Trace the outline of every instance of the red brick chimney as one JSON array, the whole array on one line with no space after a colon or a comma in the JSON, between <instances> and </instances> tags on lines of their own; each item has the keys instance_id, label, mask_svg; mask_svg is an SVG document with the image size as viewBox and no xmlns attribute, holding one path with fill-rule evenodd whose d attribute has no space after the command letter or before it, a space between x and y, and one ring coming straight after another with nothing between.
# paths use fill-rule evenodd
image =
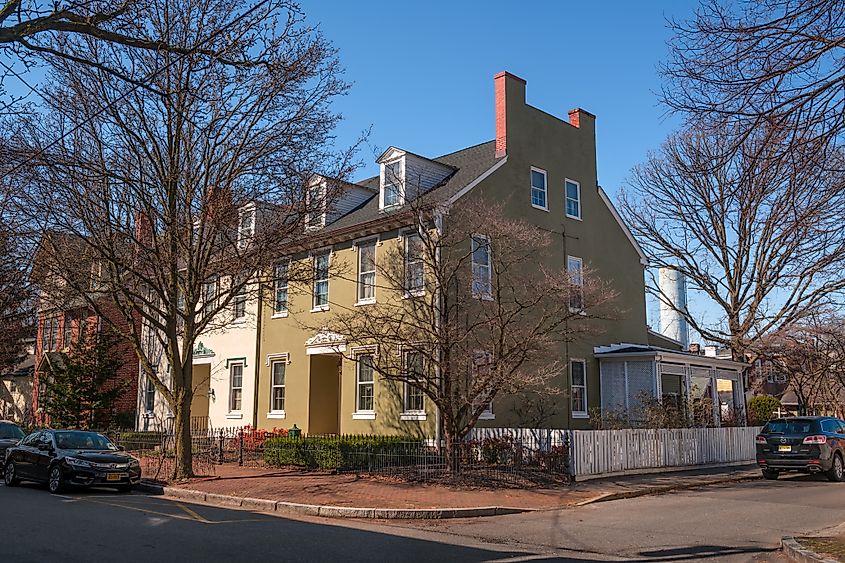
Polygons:
<instances>
[{"instance_id":1,"label":"red brick chimney","mask_svg":"<svg viewBox=\"0 0 845 563\"><path fill-rule=\"evenodd\" d=\"M581 108L576 108L568 111L570 125L571 125L577 128L581 127L582 123L585 123L588 118L595 121L596 116L593 114Z\"/></svg>"},{"instance_id":2,"label":"red brick chimney","mask_svg":"<svg viewBox=\"0 0 845 563\"><path fill-rule=\"evenodd\" d=\"M524 105L525 101L525 93L526 81L514 75L507 72L500 72L494 76L495 92L496 134L496 157L499 158L507 155L507 128L508 102Z\"/></svg>"}]
</instances>

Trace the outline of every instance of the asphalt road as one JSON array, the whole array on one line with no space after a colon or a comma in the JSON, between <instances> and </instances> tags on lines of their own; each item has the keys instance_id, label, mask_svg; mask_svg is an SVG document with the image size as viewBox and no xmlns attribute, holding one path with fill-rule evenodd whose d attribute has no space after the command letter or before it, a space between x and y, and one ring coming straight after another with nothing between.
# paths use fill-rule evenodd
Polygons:
<instances>
[{"instance_id":1,"label":"asphalt road","mask_svg":"<svg viewBox=\"0 0 845 563\"><path fill-rule=\"evenodd\" d=\"M617 560L661 562L690 561L779 561L776 551L781 535L806 533L845 523L845 484L832 484L820 479L802 477L769 482L748 482L665 495L601 503L578 508L479 519L402 522L379 522L289 518L185 503L144 494L122 495L103 490L84 491L53 497L42 486L0 487L0 560L4 563L44 562L295 561L501 561L612 561Z\"/></svg>"}]
</instances>

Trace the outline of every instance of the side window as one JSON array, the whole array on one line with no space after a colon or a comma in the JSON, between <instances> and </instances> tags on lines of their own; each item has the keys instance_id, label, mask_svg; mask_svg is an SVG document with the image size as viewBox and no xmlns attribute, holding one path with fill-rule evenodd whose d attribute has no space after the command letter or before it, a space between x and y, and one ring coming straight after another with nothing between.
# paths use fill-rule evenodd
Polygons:
<instances>
[{"instance_id":1,"label":"side window","mask_svg":"<svg viewBox=\"0 0 845 563\"><path fill-rule=\"evenodd\" d=\"M22 445L27 446L34 446L37 440L40 438L41 432L34 432L29 435L22 441Z\"/></svg>"}]
</instances>

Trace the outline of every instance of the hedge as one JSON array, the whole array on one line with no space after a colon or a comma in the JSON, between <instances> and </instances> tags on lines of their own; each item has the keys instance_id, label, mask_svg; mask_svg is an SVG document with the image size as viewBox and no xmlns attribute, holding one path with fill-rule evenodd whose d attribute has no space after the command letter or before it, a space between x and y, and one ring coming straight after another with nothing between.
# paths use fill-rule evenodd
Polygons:
<instances>
[{"instance_id":1,"label":"hedge","mask_svg":"<svg viewBox=\"0 0 845 563\"><path fill-rule=\"evenodd\" d=\"M276 467L295 466L313 469L344 470L366 469L376 462L379 466L406 464L408 455L419 455L424 445L423 441L417 438L402 436L379 436L361 435L359 436L340 436L292 438L286 437L269 438L264 443L264 460L267 465Z\"/></svg>"}]
</instances>

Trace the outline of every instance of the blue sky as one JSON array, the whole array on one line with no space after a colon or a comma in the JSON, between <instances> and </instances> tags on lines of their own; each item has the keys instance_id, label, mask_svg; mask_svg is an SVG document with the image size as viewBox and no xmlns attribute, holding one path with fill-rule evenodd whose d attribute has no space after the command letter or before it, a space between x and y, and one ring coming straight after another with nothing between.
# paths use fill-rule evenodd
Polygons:
<instances>
[{"instance_id":1,"label":"blue sky","mask_svg":"<svg viewBox=\"0 0 845 563\"><path fill-rule=\"evenodd\" d=\"M582 107L597 115L599 183L613 196L630 170L678 124L676 118L667 118L656 97L661 83L655 67L666 57L667 17L687 18L697 4L690 0L639 2L488 1L462 2L456 1L406 2L321 0L302 3L310 22L319 24L323 34L334 43L353 89L337 105L345 119L338 131L340 144L351 144L362 131L372 126L369 144L360 155L367 166L359 176L375 174L374 158L391 144L428 156L435 156L494 138L493 103L493 75L504 69L527 80L527 99L530 104L563 118L572 107Z\"/></svg>"},{"instance_id":2,"label":"blue sky","mask_svg":"<svg viewBox=\"0 0 845 563\"><path fill-rule=\"evenodd\" d=\"M691 16L698 2L691 0L623 2L522 1L509 3L501 0L408 2L320 0L302 3L307 15L335 45L352 87L350 93L336 103L345 118L337 132L340 146L352 144L364 130L372 126L369 143L359 154L365 166L356 177L361 178L376 174L375 158L391 144L432 157L494 138L493 75L507 70L527 80L527 102L564 119L570 108L581 107L597 115L597 150L599 182L614 199L632 167L646 158L680 122L659 105L657 94L662 84L656 66L667 57L667 18L685 19ZM650 298L648 308L649 319L656 328L657 304ZM691 295L690 308L707 310Z\"/></svg>"}]
</instances>

